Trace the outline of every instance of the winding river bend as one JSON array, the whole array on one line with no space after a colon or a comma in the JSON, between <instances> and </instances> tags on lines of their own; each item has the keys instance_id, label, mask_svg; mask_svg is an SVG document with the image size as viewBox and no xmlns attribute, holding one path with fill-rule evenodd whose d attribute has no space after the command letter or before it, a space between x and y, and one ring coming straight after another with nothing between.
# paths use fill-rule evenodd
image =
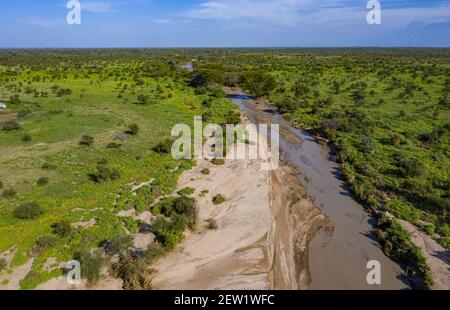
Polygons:
<instances>
[{"instance_id":1,"label":"winding river bend","mask_svg":"<svg viewBox=\"0 0 450 310\"><path fill-rule=\"evenodd\" d=\"M307 133L291 126L274 108L255 104L253 99L241 93L229 95L230 99L244 111L251 122L256 123L274 123L280 125L280 146L283 160L298 168L301 173L299 177L302 184L307 188L308 194L314 197L316 205L331 221L335 227L333 232L319 231L311 242L309 249L309 265L312 281L309 289L409 289L408 281L404 277L400 266L385 256L373 234L374 227L373 220L364 210L362 206L353 199L346 185L339 177L338 165L330 159L325 149L320 145ZM368 271L367 262L371 260L378 260L381 265L381 285L369 285L366 280Z\"/></svg>"}]
</instances>

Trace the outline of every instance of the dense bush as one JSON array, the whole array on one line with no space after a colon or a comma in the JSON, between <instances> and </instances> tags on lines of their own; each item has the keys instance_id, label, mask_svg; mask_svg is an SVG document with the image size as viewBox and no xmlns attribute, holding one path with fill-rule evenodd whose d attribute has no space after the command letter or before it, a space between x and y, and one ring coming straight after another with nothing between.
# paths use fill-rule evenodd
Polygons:
<instances>
[{"instance_id":1,"label":"dense bush","mask_svg":"<svg viewBox=\"0 0 450 310\"><path fill-rule=\"evenodd\" d=\"M27 142L33 141L32 140L32 136L30 134L26 134L22 137L22 141Z\"/></svg>"},{"instance_id":2,"label":"dense bush","mask_svg":"<svg viewBox=\"0 0 450 310\"><path fill-rule=\"evenodd\" d=\"M158 143L153 149L155 152L163 154L170 154L171 152L173 141L172 139L167 139Z\"/></svg>"},{"instance_id":3,"label":"dense bush","mask_svg":"<svg viewBox=\"0 0 450 310\"><path fill-rule=\"evenodd\" d=\"M187 225L186 223L179 222L175 223L163 217L159 217L151 224L151 230L154 235L159 242L166 248L170 250L175 248L176 246L184 237L183 233Z\"/></svg>"},{"instance_id":4,"label":"dense bush","mask_svg":"<svg viewBox=\"0 0 450 310\"><path fill-rule=\"evenodd\" d=\"M138 124L135 123L131 123L133 124L128 125L128 133L132 135L137 136L140 130L140 128Z\"/></svg>"},{"instance_id":5,"label":"dense bush","mask_svg":"<svg viewBox=\"0 0 450 310\"><path fill-rule=\"evenodd\" d=\"M201 173L205 175L209 175L210 174L210 170L207 168L205 168L201 170Z\"/></svg>"},{"instance_id":6,"label":"dense bush","mask_svg":"<svg viewBox=\"0 0 450 310\"><path fill-rule=\"evenodd\" d=\"M34 219L38 217L43 214L44 210L37 204L33 202L27 202L29 203L24 203L14 209L13 213L16 218L23 219Z\"/></svg>"},{"instance_id":7,"label":"dense bush","mask_svg":"<svg viewBox=\"0 0 450 310\"><path fill-rule=\"evenodd\" d=\"M184 188L178 191L178 195L183 196L187 196L192 195L195 191L195 189L191 187L188 187Z\"/></svg>"},{"instance_id":8,"label":"dense bush","mask_svg":"<svg viewBox=\"0 0 450 310\"><path fill-rule=\"evenodd\" d=\"M151 264L155 263L158 259L162 257L166 252L165 248L158 243L152 243L152 244L148 246L148 248L144 251L143 256L146 262L146 263Z\"/></svg>"},{"instance_id":9,"label":"dense bush","mask_svg":"<svg viewBox=\"0 0 450 310\"><path fill-rule=\"evenodd\" d=\"M49 178L47 177L41 177L37 180L37 184L41 186L45 185L49 183Z\"/></svg>"},{"instance_id":10,"label":"dense bush","mask_svg":"<svg viewBox=\"0 0 450 310\"><path fill-rule=\"evenodd\" d=\"M130 233L134 234L138 231L139 225L131 216L126 216L128 217L122 217L121 220L125 227Z\"/></svg>"},{"instance_id":11,"label":"dense bush","mask_svg":"<svg viewBox=\"0 0 450 310\"><path fill-rule=\"evenodd\" d=\"M224 196L220 194L218 194L214 196L212 200L214 205L218 205L224 203L226 200Z\"/></svg>"},{"instance_id":12,"label":"dense bush","mask_svg":"<svg viewBox=\"0 0 450 310\"><path fill-rule=\"evenodd\" d=\"M388 211L395 215L395 216L411 222L413 223L421 218L421 212L418 210L412 207L407 203L403 201L399 200L391 200L386 203L386 207Z\"/></svg>"},{"instance_id":13,"label":"dense bush","mask_svg":"<svg viewBox=\"0 0 450 310\"><path fill-rule=\"evenodd\" d=\"M121 278L123 281L123 289L128 290L148 290L152 289L150 275L152 271L148 269L145 260L139 257L133 257L129 255L121 255L119 261L111 266L112 275L117 278Z\"/></svg>"},{"instance_id":14,"label":"dense bush","mask_svg":"<svg viewBox=\"0 0 450 310\"><path fill-rule=\"evenodd\" d=\"M151 224L151 230L155 235L156 239L167 249L173 249L184 237L184 232L187 227L193 228L197 221L198 211L195 199L184 196L175 198L171 197L163 200L152 209L153 214L161 214L165 217L160 216Z\"/></svg>"},{"instance_id":15,"label":"dense bush","mask_svg":"<svg viewBox=\"0 0 450 310\"><path fill-rule=\"evenodd\" d=\"M7 131L17 130L22 128L20 124L18 122L14 121L6 121L8 122L4 122L2 126L2 130Z\"/></svg>"},{"instance_id":16,"label":"dense bush","mask_svg":"<svg viewBox=\"0 0 450 310\"><path fill-rule=\"evenodd\" d=\"M105 252L109 254L110 255L120 254L125 252L129 250L133 245L133 237L129 235L119 235L111 238L105 242L103 246L105 250Z\"/></svg>"},{"instance_id":17,"label":"dense bush","mask_svg":"<svg viewBox=\"0 0 450 310\"><path fill-rule=\"evenodd\" d=\"M36 246L38 251L49 249L55 246L58 241L58 240L57 236L49 234L47 234L39 237L36 242Z\"/></svg>"},{"instance_id":18,"label":"dense bush","mask_svg":"<svg viewBox=\"0 0 450 310\"><path fill-rule=\"evenodd\" d=\"M106 162L98 162L96 170L91 176L93 180L99 183L108 182L106 181L116 180L120 178L120 173L117 169L109 168Z\"/></svg>"},{"instance_id":19,"label":"dense bush","mask_svg":"<svg viewBox=\"0 0 450 310\"><path fill-rule=\"evenodd\" d=\"M94 143L94 138L91 136L87 135L83 135L83 136L79 144L81 145L92 146Z\"/></svg>"},{"instance_id":20,"label":"dense bush","mask_svg":"<svg viewBox=\"0 0 450 310\"><path fill-rule=\"evenodd\" d=\"M0 272L7 268L7 263L5 259L1 258L0 261Z\"/></svg>"},{"instance_id":21,"label":"dense bush","mask_svg":"<svg viewBox=\"0 0 450 310\"><path fill-rule=\"evenodd\" d=\"M396 221L385 217L380 217L378 224L378 237L382 240L384 252L389 256L407 265L410 270L416 273L419 278L422 279L424 288L431 288L433 284L433 279L431 275L430 269L426 262L425 258L419 249L411 241L409 233Z\"/></svg>"},{"instance_id":22,"label":"dense bush","mask_svg":"<svg viewBox=\"0 0 450 310\"><path fill-rule=\"evenodd\" d=\"M172 207L175 212L179 215L186 217L188 225L191 227L196 224L197 219L198 215L198 210L195 199L188 197L183 196L176 198L173 202Z\"/></svg>"},{"instance_id":23,"label":"dense bush","mask_svg":"<svg viewBox=\"0 0 450 310\"><path fill-rule=\"evenodd\" d=\"M219 228L217 222L214 218L209 218L207 221L207 223L206 228L210 230L217 230Z\"/></svg>"},{"instance_id":24,"label":"dense bush","mask_svg":"<svg viewBox=\"0 0 450 310\"><path fill-rule=\"evenodd\" d=\"M401 134L396 133L391 136L390 141L391 144L396 146L401 145L406 143L407 139Z\"/></svg>"},{"instance_id":25,"label":"dense bush","mask_svg":"<svg viewBox=\"0 0 450 310\"><path fill-rule=\"evenodd\" d=\"M413 158L415 159L410 159L400 160L399 165L401 169L403 175L409 177L416 177L421 176L424 172L425 168L423 164L417 159Z\"/></svg>"},{"instance_id":26,"label":"dense bush","mask_svg":"<svg viewBox=\"0 0 450 310\"><path fill-rule=\"evenodd\" d=\"M145 105L149 104L150 98L148 95L139 95L137 100L137 104L144 105Z\"/></svg>"},{"instance_id":27,"label":"dense bush","mask_svg":"<svg viewBox=\"0 0 450 310\"><path fill-rule=\"evenodd\" d=\"M66 220L62 220L62 221L56 223L52 225L53 230L54 231L52 232L61 237L70 237L74 235L75 234L75 230L72 226L70 222Z\"/></svg>"},{"instance_id":28,"label":"dense bush","mask_svg":"<svg viewBox=\"0 0 450 310\"><path fill-rule=\"evenodd\" d=\"M215 158L211 160L211 163L215 165L223 165L225 164L225 160L223 159L219 159Z\"/></svg>"},{"instance_id":29,"label":"dense bush","mask_svg":"<svg viewBox=\"0 0 450 310\"><path fill-rule=\"evenodd\" d=\"M75 254L74 259L80 261L81 271L81 277L87 280L90 285L94 284L100 280L102 269L105 264L105 258L98 253L94 252L92 253L87 251L83 251Z\"/></svg>"},{"instance_id":30,"label":"dense bush","mask_svg":"<svg viewBox=\"0 0 450 310\"><path fill-rule=\"evenodd\" d=\"M272 76L266 73L259 71L248 71L241 74L239 78L239 83L254 96L259 97L267 96L271 90L275 89L275 81Z\"/></svg>"}]
</instances>

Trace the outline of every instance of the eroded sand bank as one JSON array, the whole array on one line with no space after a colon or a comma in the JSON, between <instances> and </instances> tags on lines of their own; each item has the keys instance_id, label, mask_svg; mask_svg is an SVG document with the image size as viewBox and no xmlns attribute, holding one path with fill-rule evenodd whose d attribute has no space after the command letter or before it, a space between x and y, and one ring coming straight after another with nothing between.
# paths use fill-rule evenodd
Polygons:
<instances>
[{"instance_id":1,"label":"eroded sand bank","mask_svg":"<svg viewBox=\"0 0 450 310\"><path fill-rule=\"evenodd\" d=\"M308 288L310 281L308 265L308 245L315 232L321 228L329 228L328 220L314 204L298 181L298 172L286 165L272 171L260 170L260 160L226 160L224 166L215 166L206 160L200 160L197 167L183 174L179 183L179 189L188 186L196 189L194 196L198 200L199 212L199 227L197 231L188 235L178 248L153 267L158 270L152 281L154 289L301 289ZM225 203L218 205L212 204L212 197L220 193L227 199ZM207 230L206 221L212 217L218 224L218 230ZM203 168L210 168L211 174L207 176L200 174ZM206 190L210 191L205 196L200 193Z\"/></svg>"}]
</instances>

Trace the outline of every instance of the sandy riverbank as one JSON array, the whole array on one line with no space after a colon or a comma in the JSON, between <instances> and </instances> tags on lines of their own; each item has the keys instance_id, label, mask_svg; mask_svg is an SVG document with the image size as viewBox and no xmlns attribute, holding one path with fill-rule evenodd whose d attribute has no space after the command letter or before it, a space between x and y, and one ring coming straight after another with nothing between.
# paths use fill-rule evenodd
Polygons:
<instances>
[{"instance_id":1,"label":"sandy riverbank","mask_svg":"<svg viewBox=\"0 0 450 310\"><path fill-rule=\"evenodd\" d=\"M152 281L154 289L306 289L310 282L308 263L308 245L317 229L329 227L327 218L321 214L298 181L298 172L286 165L281 165L279 169L271 171L260 170L260 160L226 160L223 166L215 166L206 160L200 160L197 167L184 173L179 182L179 189L188 186L196 189L194 196L198 201L199 211L199 230L189 234L179 247L153 267L158 270ZM225 203L214 206L211 198L220 193L227 199ZM207 230L206 221L212 217L218 224L218 230ZM211 174L206 176L201 174L203 168L210 168ZM203 190L209 190L208 194L200 195Z\"/></svg>"}]
</instances>

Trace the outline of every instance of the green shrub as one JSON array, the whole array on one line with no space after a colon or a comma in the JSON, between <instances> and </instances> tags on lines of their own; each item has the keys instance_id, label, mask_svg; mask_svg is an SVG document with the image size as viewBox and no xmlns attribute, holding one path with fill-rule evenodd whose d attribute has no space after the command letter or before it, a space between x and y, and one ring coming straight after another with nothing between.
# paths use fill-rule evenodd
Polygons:
<instances>
[{"instance_id":1,"label":"green shrub","mask_svg":"<svg viewBox=\"0 0 450 310\"><path fill-rule=\"evenodd\" d=\"M2 124L2 130L7 131L9 131L21 129L21 125L15 121L8 121Z\"/></svg>"},{"instance_id":2,"label":"green shrub","mask_svg":"<svg viewBox=\"0 0 450 310\"><path fill-rule=\"evenodd\" d=\"M188 225L192 227L192 226L196 224L198 213L198 208L197 208L195 199L188 197L183 196L175 199L172 205L173 209L178 215L182 215L186 217L187 217L187 219Z\"/></svg>"},{"instance_id":3,"label":"green shrub","mask_svg":"<svg viewBox=\"0 0 450 310\"><path fill-rule=\"evenodd\" d=\"M4 185L4 184L1 180L0 182L0 189L3 189Z\"/></svg>"},{"instance_id":4,"label":"green shrub","mask_svg":"<svg viewBox=\"0 0 450 310\"><path fill-rule=\"evenodd\" d=\"M374 209L377 209L379 206L377 199L373 196L369 196L371 197L368 197L367 202L370 207Z\"/></svg>"},{"instance_id":5,"label":"green shrub","mask_svg":"<svg viewBox=\"0 0 450 310\"><path fill-rule=\"evenodd\" d=\"M139 226L137 222L130 216L126 216L128 217L122 217L121 220L123 224L128 231L133 234L137 233Z\"/></svg>"},{"instance_id":6,"label":"green shrub","mask_svg":"<svg viewBox=\"0 0 450 310\"><path fill-rule=\"evenodd\" d=\"M0 261L0 272L7 268L7 263L5 259L1 258Z\"/></svg>"},{"instance_id":7,"label":"green shrub","mask_svg":"<svg viewBox=\"0 0 450 310\"><path fill-rule=\"evenodd\" d=\"M145 250L143 254L144 258L148 264L152 264L154 263L166 253L166 252L165 248L158 243L153 243Z\"/></svg>"},{"instance_id":8,"label":"green shrub","mask_svg":"<svg viewBox=\"0 0 450 310\"><path fill-rule=\"evenodd\" d=\"M162 214L169 217L172 210L172 204L175 198L173 197L164 197L154 206L153 206L152 210L151 210L154 215L158 215Z\"/></svg>"},{"instance_id":9,"label":"green shrub","mask_svg":"<svg viewBox=\"0 0 450 310\"><path fill-rule=\"evenodd\" d=\"M70 237L74 235L75 231L73 227L70 222L66 220L62 220L62 221L56 223L52 225L53 230L53 234L54 233L59 236L64 238L65 237Z\"/></svg>"},{"instance_id":10,"label":"green shrub","mask_svg":"<svg viewBox=\"0 0 450 310\"><path fill-rule=\"evenodd\" d=\"M203 197L210 192L208 191L210 190L205 189L207 190L202 190L199 196L202 197Z\"/></svg>"},{"instance_id":11,"label":"green shrub","mask_svg":"<svg viewBox=\"0 0 450 310\"><path fill-rule=\"evenodd\" d=\"M185 217L177 215L174 215L171 220L168 220L163 217L159 217L152 223L151 228L152 233L154 234L156 238L165 248L169 250L174 249L179 242L184 238L184 232L187 226L187 221Z\"/></svg>"},{"instance_id":12,"label":"green shrub","mask_svg":"<svg viewBox=\"0 0 450 310\"><path fill-rule=\"evenodd\" d=\"M121 278L123 281L123 289L128 290L151 290L151 277L150 279L151 270L148 270L145 262L143 258L137 257L133 257L129 255L122 255L117 263L114 263L111 268L112 275L117 278Z\"/></svg>"},{"instance_id":13,"label":"green shrub","mask_svg":"<svg viewBox=\"0 0 450 310\"><path fill-rule=\"evenodd\" d=\"M226 200L224 196L220 194L219 194L215 196L214 196L212 200L214 205L218 205L224 203Z\"/></svg>"},{"instance_id":14,"label":"green shrub","mask_svg":"<svg viewBox=\"0 0 450 310\"><path fill-rule=\"evenodd\" d=\"M192 195L195 191L195 189L191 187L188 187L184 188L178 191L178 195L183 196L187 196Z\"/></svg>"},{"instance_id":15,"label":"green shrub","mask_svg":"<svg viewBox=\"0 0 450 310\"><path fill-rule=\"evenodd\" d=\"M386 207L388 211L395 215L397 217L406 220L410 222L414 222L420 219L421 217L421 212L417 209L411 206L405 202L400 200L391 200L386 203Z\"/></svg>"},{"instance_id":16,"label":"green shrub","mask_svg":"<svg viewBox=\"0 0 450 310\"><path fill-rule=\"evenodd\" d=\"M93 180L99 183L102 183L107 181L116 180L120 178L120 173L118 170L108 167L106 163L100 161L97 165L97 169L91 176Z\"/></svg>"},{"instance_id":17,"label":"green shrub","mask_svg":"<svg viewBox=\"0 0 450 310\"><path fill-rule=\"evenodd\" d=\"M205 168L201 170L201 173L204 175L209 175L210 174L210 170L207 168Z\"/></svg>"},{"instance_id":18,"label":"green shrub","mask_svg":"<svg viewBox=\"0 0 450 310\"><path fill-rule=\"evenodd\" d=\"M106 253L110 255L120 254L127 251L129 249L133 246L133 237L129 235L119 235L111 238L105 242L103 246L105 250Z\"/></svg>"},{"instance_id":19,"label":"green shrub","mask_svg":"<svg viewBox=\"0 0 450 310\"><path fill-rule=\"evenodd\" d=\"M89 135L83 135L83 136L79 144L82 145L88 146L92 146L94 143L94 137L93 137Z\"/></svg>"},{"instance_id":20,"label":"green shrub","mask_svg":"<svg viewBox=\"0 0 450 310\"><path fill-rule=\"evenodd\" d=\"M207 226L206 224L207 229L212 230L217 230L219 228L217 222L214 218L209 218L207 221Z\"/></svg>"},{"instance_id":21,"label":"green shrub","mask_svg":"<svg viewBox=\"0 0 450 310\"><path fill-rule=\"evenodd\" d=\"M137 103L141 105L147 105L149 103L150 97L147 95L139 95L138 98Z\"/></svg>"},{"instance_id":22,"label":"green shrub","mask_svg":"<svg viewBox=\"0 0 450 310\"><path fill-rule=\"evenodd\" d=\"M276 87L275 83L275 79L270 75L261 71L245 71L240 75L239 79L239 83L247 90L251 92L251 94L257 97L262 97L268 95L270 91Z\"/></svg>"},{"instance_id":23,"label":"green shrub","mask_svg":"<svg viewBox=\"0 0 450 310\"><path fill-rule=\"evenodd\" d=\"M425 168L424 166L419 160L415 159L411 159L409 160L405 160L400 163L403 175L407 177L416 177L421 176L424 172Z\"/></svg>"},{"instance_id":24,"label":"green shrub","mask_svg":"<svg viewBox=\"0 0 450 310\"><path fill-rule=\"evenodd\" d=\"M445 223L438 228L438 233L442 235L443 236L450 237L450 224L446 223Z\"/></svg>"},{"instance_id":25,"label":"green shrub","mask_svg":"<svg viewBox=\"0 0 450 310\"><path fill-rule=\"evenodd\" d=\"M395 146L406 144L407 140L402 134L396 133L390 137L390 144L394 145Z\"/></svg>"},{"instance_id":26,"label":"green shrub","mask_svg":"<svg viewBox=\"0 0 450 310\"><path fill-rule=\"evenodd\" d=\"M436 230L436 229L435 225L431 224L427 225L424 225L423 228L426 232L427 234L432 236L433 235L435 234Z\"/></svg>"},{"instance_id":27,"label":"green shrub","mask_svg":"<svg viewBox=\"0 0 450 310\"><path fill-rule=\"evenodd\" d=\"M38 217L43 214L44 210L37 204L33 202L28 202L22 204L14 209L13 213L16 218L23 219L34 219Z\"/></svg>"},{"instance_id":28,"label":"green shrub","mask_svg":"<svg viewBox=\"0 0 450 310\"><path fill-rule=\"evenodd\" d=\"M148 208L149 205L147 203L145 199L145 197L137 195L133 198L133 206L135 210L139 213L143 212L144 211Z\"/></svg>"},{"instance_id":29,"label":"green shrub","mask_svg":"<svg viewBox=\"0 0 450 310\"><path fill-rule=\"evenodd\" d=\"M105 259L100 254L96 253L92 253L87 251L76 253L74 259L80 261L81 271L81 277L87 280L90 285L94 284L100 280L102 269L105 263Z\"/></svg>"},{"instance_id":30,"label":"green shrub","mask_svg":"<svg viewBox=\"0 0 450 310\"><path fill-rule=\"evenodd\" d=\"M385 254L406 265L416 271L422 280L424 288L432 288L433 282L430 269L426 262L425 258L421 252L412 242L409 234L397 221L383 217L380 217L378 224L379 229L378 232L378 236L382 241Z\"/></svg>"},{"instance_id":31,"label":"green shrub","mask_svg":"<svg viewBox=\"0 0 450 310\"><path fill-rule=\"evenodd\" d=\"M133 123L128 126L128 133L134 136L137 136L140 130L140 128L138 124L134 123Z\"/></svg>"},{"instance_id":32,"label":"green shrub","mask_svg":"<svg viewBox=\"0 0 450 310\"><path fill-rule=\"evenodd\" d=\"M37 183L40 187L41 186L45 185L49 183L49 178L47 177L42 177L38 179Z\"/></svg>"},{"instance_id":33,"label":"green shrub","mask_svg":"<svg viewBox=\"0 0 450 310\"><path fill-rule=\"evenodd\" d=\"M40 250L44 250L49 249L55 246L58 241L58 238L54 235L48 234L39 237L36 242L37 249Z\"/></svg>"},{"instance_id":34,"label":"green shrub","mask_svg":"<svg viewBox=\"0 0 450 310\"><path fill-rule=\"evenodd\" d=\"M173 141L172 139L167 139L158 143L158 145L153 148L154 151L161 154L170 154L171 152Z\"/></svg>"},{"instance_id":35,"label":"green shrub","mask_svg":"<svg viewBox=\"0 0 450 310\"><path fill-rule=\"evenodd\" d=\"M26 134L22 137L22 141L27 142L33 141L32 140L32 136L30 134Z\"/></svg>"},{"instance_id":36,"label":"green shrub","mask_svg":"<svg viewBox=\"0 0 450 310\"><path fill-rule=\"evenodd\" d=\"M225 163L224 159L219 159L213 158L215 159L211 160L211 163L215 165L224 165Z\"/></svg>"},{"instance_id":37,"label":"green shrub","mask_svg":"<svg viewBox=\"0 0 450 310\"><path fill-rule=\"evenodd\" d=\"M448 249L450 249L450 237L445 237L443 238L438 240L441 245Z\"/></svg>"}]
</instances>

